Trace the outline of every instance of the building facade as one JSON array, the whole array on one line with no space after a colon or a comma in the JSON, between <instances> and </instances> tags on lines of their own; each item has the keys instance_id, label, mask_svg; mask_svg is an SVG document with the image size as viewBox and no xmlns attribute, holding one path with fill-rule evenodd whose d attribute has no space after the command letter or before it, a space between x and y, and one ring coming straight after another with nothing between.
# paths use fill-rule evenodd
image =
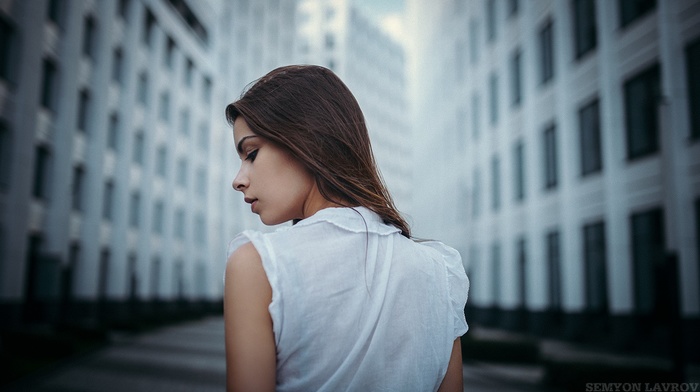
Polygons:
<instances>
[{"instance_id":1,"label":"building facade","mask_svg":"<svg viewBox=\"0 0 700 392\"><path fill-rule=\"evenodd\" d=\"M275 62L284 62L283 56L267 56L277 50L271 43L293 35L294 21L293 0L254 2L163 0L44 0L22 1L0 1L2 30L2 71L0 82L0 299L3 314L13 322L52 319L67 311L74 318L95 318L98 307L126 315L133 304L220 303L227 242L246 225L237 205L241 203L230 186L237 161L230 128L224 118L224 106L238 97L244 85L242 80ZM257 38L252 19L258 7L281 10L272 24L281 26L276 33ZM256 37L260 53L269 57L264 64L244 63L247 40L240 36ZM238 7L251 7L251 14L243 14Z\"/></svg>"},{"instance_id":2,"label":"building facade","mask_svg":"<svg viewBox=\"0 0 700 392\"><path fill-rule=\"evenodd\" d=\"M431 11L437 25L429 35L437 47L426 46L441 65L421 68L432 83L432 105L427 101L422 119L437 113L438 106L446 108L437 121L444 125L442 138L458 141L462 158L453 161L468 192L449 208L466 216L465 222L444 221L443 230L462 233L462 240L457 242L472 282L468 313L473 323L568 338L612 343L624 347L669 347L675 308L679 310L690 346L698 348L697 334L690 333L700 320L700 270L698 266L700 211L700 87L697 74L700 51L700 9L696 1L486 0L440 2L442 9ZM459 192L453 185L438 192ZM414 0L411 7L420 10L420 2Z\"/></svg>"}]
</instances>

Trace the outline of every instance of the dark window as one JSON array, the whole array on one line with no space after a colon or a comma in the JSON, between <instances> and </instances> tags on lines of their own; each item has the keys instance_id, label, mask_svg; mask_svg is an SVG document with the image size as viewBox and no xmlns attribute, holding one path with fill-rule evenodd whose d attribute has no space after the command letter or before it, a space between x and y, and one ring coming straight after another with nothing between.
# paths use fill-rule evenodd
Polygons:
<instances>
[{"instance_id":1,"label":"dark window","mask_svg":"<svg viewBox=\"0 0 700 392\"><path fill-rule=\"evenodd\" d=\"M166 45L165 56L164 61L167 67L171 69L173 68L176 48L176 44L174 40L170 37L167 37L166 41Z\"/></svg>"},{"instance_id":2,"label":"dark window","mask_svg":"<svg viewBox=\"0 0 700 392\"><path fill-rule=\"evenodd\" d=\"M49 59L44 59L43 64L42 90L41 101L42 107L55 112L57 108L56 107L58 80L58 72L57 67L54 61Z\"/></svg>"},{"instance_id":3,"label":"dark window","mask_svg":"<svg viewBox=\"0 0 700 392\"><path fill-rule=\"evenodd\" d=\"M143 31L142 36L144 44L150 46L153 39L154 32L156 25L156 21L155 17L150 10L146 10L144 17Z\"/></svg>"},{"instance_id":4,"label":"dark window","mask_svg":"<svg viewBox=\"0 0 700 392\"><path fill-rule=\"evenodd\" d=\"M327 50L331 50L333 49L335 45L335 41L334 36L330 33L326 33L325 38L325 47Z\"/></svg>"},{"instance_id":5,"label":"dark window","mask_svg":"<svg viewBox=\"0 0 700 392\"><path fill-rule=\"evenodd\" d=\"M117 9L118 14L123 20L127 20L128 18L129 4L130 6L130 0L119 0L118 6Z\"/></svg>"},{"instance_id":6,"label":"dark window","mask_svg":"<svg viewBox=\"0 0 700 392\"><path fill-rule=\"evenodd\" d=\"M129 219L129 226L136 229L139 225L140 215L141 205L140 207L141 199L140 194L137 190L131 194L130 202Z\"/></svg>"},{"instance_id":7,"label":"dark window","mask_svg":"<svg viewBox=\"0 0 700 392\"><path fill-rule=\"evenodd\" d=\"M208 77L204 77L203 80L202 96L205 103L211 103L212 91L212 82L210 78Z\"/></svg>"},{"instance_id":8,"label":"dark window","mask_svg":"<svg viewBox=\"0 0 700 392\"><path fill-rule=\"evenodd\" d=\"M100 253L98 289L97 295L99 300L103 301L107 298L109 277L110 253L109 249L103 248Z\"/></svg>"},{"instance_id":9,"label":"dark window","mask_svg":"<svg viewBox=\"0 0 700 392\"><path fill-rule=\"evenodd\" d=\"M2 15L0 15L0 80L11 82L14 75L14 62L16 61L17 37L17 33L13 24Z\"/></svg>"},{"instance_id":10,"label":"dark window","mask_svg":"<svg viewBox=\"0 0 700 392\"><path fill-rule=\"evenodd\" d=\"M138 102L145 106L149 105L148 104L148 97L149 93L148 84L148 75L144 72L139 75L138 96Z\"/></svg>"},{"instance_id":11,"label":"dark window","mask_svg":"<svg viewBox=\"0 0 700 392\"><path fill-rule=\"evenodd\" d=\"M59 27L61 27L63 22L64 11L66 8L66 0L49 0L47 13L48 19L54 23Z\"/></svg>"},{"instance_id":12,"label":"dark window","mask_svg":"<svg viewBox=\"0 0 700 392\"><path fill-rule=\"evenodd\" d=\"M84 189L85 172L84 168L80 165L74 167L73 173L72 192L72 206L73 210L78 211L83 211L83 195Z\"/></svg>"},{"instance_id":13,"label":"dark window","mask_svg":"<svg viewBox=\"0 0 700 392\"><path fill-rule=\"evenodd\" d=\"M638 312L644 314L658 314L664 310L659 308L663 304L664 294L668 289L663 282L665 260L665 247L663 214L660 208L633 214L631 218L632 253L635 283L635 307Z\"/></svg>"},{"instance_id":14,"label":"dark window","mask_svg":"<svg viewBox=\"0 0 700 392\"><path fill-rule=\"evenodd\" d=\"M526 285L527 279L527 255L526 242L525 238L518 238L516 245L517 258L518 280L518 308L525 308L527 301L527 289Z\"/></svg>"},{"instance_id":15,"label":"dark window","mask_svg":"<svg viewBox=\"0 0 700 392\"><path fill-rule=\"evenodd\" d=\"M544 174L545 184L544 182L545 189L551 189L556 188L558 181L557 161L556 126L552 125L545 129L543 134L544 156Z\"/></svg>"},{"instance_id":16,"label":"dark window","mask_svg":"<svg viewBox=\"0 0 700 392\"><path fill-rule=\"evenodd\" d=\"M79 98L78 116L77 123L77 127L79 131L86 133L88 125L91 100L89 91L85 89L80 91Z\"/></svg>"},{"instance_id":17,"label":"dark window","mask_svg":"<svg viewBox=\"0 0 700 392\"><path fill-rule=\"evenodd\" d=\"M167 150L166 146L160 146L157 151L156 160L156 172L160 177L165 177L166 173L167 163Z\"/></svg>"},{"instance_id":18,"label":"dark window","mask_svg":"<svg viewBox=\"0 0 700 392\"><path fill-rule=\"evenodd\" d=\"M478 140L480 132L480 126L481 122L480 117L481 110L480 105L480 97L476 92L472 96L471 107L472 105L472 111L471 115L472 119L472 135L474 140Z\"/></svg>"},{"instance_id":19,"label":"dark window","mask_svg":"<svg viewBox=\"0 0 700 392\"><path fill-rule=\"evenodd\" d=\"M561 266L560 251L560 236L558 231L552 231L546 234L546 253L549 276L548 274L549 292L549 301L550 309L556 311L561 310L561 299L562 295L561 290L561 274L560 270Z\"/></svg>"},{"instance_id":20,"label":"dark window","mask_svg":"<svg viewBox=\"0 0 700 392\"><path fill-rule=\"evenodd\" d=\"M470 61L472 65L477 64L479 59L479 35L478 37L479 30L479 26L477 20L471 20L469 25L470 39Z\"/></svg>"},{"instance_id":21,"label":"dark window","mask_svg":"<svg viewBox=\"0 0 700 392\"><path fill-rule=\"evenodd\" d=\"M104 220L110 221L112 220L113 214L114 186L113 181L109 180L104 183L104 190L102 216Z\"/></svg>"},{"instance_id":22,"label":"dark window","mask_svg":"<svg viewBox=\"0 0 700 392\"><path fill-rule=\"evenodd\" d=\"M500 207L500 163L498 157L493 157L491 162L492 180L492 201L491 205L493 211L498 211Z\"/></svg>"},{"instance_id":23,"label":"dark window","mask_svg":"<svg viewBox=\"0 0 700 392\"><path fill-rule=\"evenodd\" d=\"M115 48L113 52L112 75L112 80L120 84L122 83L123 67L123 53L121 48Z\"/></svg>"},{"instance_id":24,"label":"dark window","mask_svg":"<svg viewBox=\"0 0 700 392\"><path fill-rule=\"evenodd\" d=\"M134 135L133 162L141 165L144 163L145 143L145 139L144 134L141 130Z\"/></svg>"},{"instance_id":25,"label":"dark window","mask_svg":"<svg viewBox=\"0 0 700 392\"><path fill-rule=\"evenodd\" d=\"M628 79L624 85L627 146L627 153L628 159L635 159L652 154L658 151L658 104L660 95L659 76L659 68L657 64Z\"/></svg>"},{"instance_id":26,"label":"dark window","mask_svg":"<svg viewBox=\"0 0 700 392\"><path fill-rule=\"evenodd\" d=\"M583 230L584 260L586 291L586 306L589 311L594 312L607 312L608 308L607 274L606 267L606 244L604 224L603 221L584 225Z\"/></svg>"},{"instance_id":27,"label":"dark window","mask_svg":"<svg viewBox=\"0 0 700 392\"><path fill-rule=\"evenodd\" d=\"M151 299L158 299L160 292L160 281L161 261L159 256L154 256L151 263L150 285L151 295Z\"/></svg>"},{"instance_id":28,"label":"dark window","mask_svg":"<svg viewBox=\"0 0 700 392\"><path fill-rule=\"evenodd\" d=\"M91 15L85 18L84 24L83 41L82 53L87 57L94 60L95 56L96 47L97 39L96 35L97 33L95 20Z\"/></svg>"},{"instance_id":29,"label":"dark window","mask_svg":"<svg viewBox=\"0 0 700 392\"><path fill-rule=\"evenodd\" d=\"M110 116L108 129L107 142L107 147L115 151L119 150L119 142L118 144L120 126L118 113L114 112Z\"/></svg>"},{"instance_id":30,"label":"dark window","mask_svg":"<svg viewBox=\"0 0 700 392\"><path fill-rule=\"evenodd\" d=\"M189 132L190 126L190 117L189 110L185 109L183 109L180 113L180 133L185 136L189 135L190 131Z\"/></svg>"},{"instance_id":31,"label":"dark window","mask_svg":"<svg viewBox=\"0 0 700 392\"><path fill-rule=\"evenodd\" d=\"M200 245L204 245L206 242L206 223L204 218L201 213L198 213L195 222L195 231L194 233L196 242Z\"/></svg>"},{"instance_id":32,"label":"dark window","mask_svg":"<svg viewBox=\"0 0 700 392\"><path fill-rule=\"evenodd\" d=\"M498 121L498 104L499 100L498 93L498 79L496 74L491 74L489 80L489 109L490 121L491 125L496 125Z\"/></svg>"},{"instance_id":33,"label":"dark window","mask_svg":"<svg viewBox=\"0 0 700 392\"><path fill-rule=\"evenodd\" d=\"M197 193L201 196L206 196L207 190L207 171L202 167L201 166L198 170L197 175Z\"/></svg>"},{"instance_id":34,"label":"dark window","mask_svg":"<svg viewBox=\"0 0 700 392\"><path fill-rule=\"evenodd\" d=\"M494 307L499 307L500 300L501 294L501 281L503 278L501 268L501 251L499 243L493 243L491 250L491 255L492 273L491 280L493 303Z\"/></svg>"},{"instance_id":35,"label":"dark window","mask_svg":"<svg viewBox=\"0 0 700 392\"><path fill-rule=\"evenodd\" d=\"M540 30L539 35L540 72L540 80L541 84L547 84L554 76L554 56L553 33L553 25L551 21L547 21Z\"/></svg>"},{"instance_id":36,"label":"dark window","mask_svg":"<svg viewBox=\"0 0 700 392\"><path fill-rule=\"evenodd\" d=\"M700 198L695 199L695 218L696 240L696 250L700 258ZM700 278L700 269L697 270L699 274L698 278Z\"/></svg>"},{"instance_id":37,"label":"dark window","mask_svg":"<svg viewBox=\"0 0 700 392\"><path fill-rule=\"evenodd\" d=\"M174 229L175 233L175 237L181 240L185 238L185 215L184 211L180 208L178 208L175 214L175 227Z\"/></svg>"},{"instance_id":38,"label":"dark window","mask_svg":"<svg viewBox=\"0 0 700 392\"><path fill-rule=\"evenodd\" d=\"M601 147L600 116L599 115L599 103L597 99L580 109L578 114L579 120L580 144L580 154L581 174L584 176L602 171L603 161Z\"/></svg>"},{"instance_id":39,"label":"dark window","mask_svg":"<svg viewBox=\"0 0 700 392\"><path fill-rule=\"evenodd\" d=\"M155 204L154 208L153 221L153 232L159 234L163 234L164 218L164 206L163 201L158 200Z\"/></svg>"},{"instance_id":40,"label":"dark window","mask_svg":"<svg viewBox=\"0 0 700 392\"><path fill-rule=\"evenodd\" d=\"M476 218L479 216L481 207L481 174L479 170L475 168L474 172L473 183L472 210L472 217Z\"/></svg>"},{"instance_id":41,"label":"dark window","mask_svg":"<svg viewBox=\"0 0 700 392\"><path fill-rule=\"evenodd\" d=\"M160 94L160 105L159 118L163 121L167 123L170 119L170 97L169 92L165 91Z\"/></svg>"},{"instance_id":42,"label":"dark window","mask_svg":"<svg viewBox=\"0 0 700 392\"><path fill-rule=\"evenodd\" d=\"M134 252L130 252L128 256L128 266L127 279L128 277L127 290L130 301L135 301L137 297L138 289L138 279L139 275L137 269L138 258Z\"/></svg>"},{"instance_id":43,"label":"dark window","mask_svg":"<svg viewBox=\"0 0 700 392\"><path fill-rule=\"evenodd\" d=\"M497 19L496 0L487 0L486 7L487 38L488 42L493 42L496 38L497 33L497 29L496 22L497 24Z\"/></svg>"},{"instance_id":44,"label":"dark window","mask_svg":"<svg viewBox=\"0 0 700 392\"><path fill-rule=\"evenodd\" d=\"M621 27L624 27L653 9L656 7L656 0L618 0L620 21Z\"/></svg>"},{"instance_id":45,"label":"dark window","mask_svg":"<svg viewBox=\"0 0 700 392\"><path fill-rule=\"evenodd\" d=\"M522 141L520 141L515 145L514 154L514 162L515 184L515 198L517 201L521 201L525 199L525 173L524 150L524 146Z\"/></svg>"},{"instance_id":46,"label":"dark window","mask_svg":"<svg viewBox=\"0 0 700 392\"><path fill-rule=\"evenodd\" d=\"M587 53L595 48L597 44L596 19L595 4L595 0L573 0L573 15L576 58L578 59L582 57Z\"/></svg>"},{"instance_id":47,"label":"dark window","mask_svg":"<svg viewBox=\"0 0 700 392\"><path fill-rule=\"evenodd\" d=\"M522 99L522 67L521 52L518 48L513 54L511 58L510 66L511 84L511 104L514 106L520 106Z\"/></svg>"},{"instance_id":48,"label":"dark window","mask_svg":"<svg viewBox=\"0 0 700 392\"><path fill-rule=\"evenodd\" d=\"M200 125L199 140L199 146L202 151L207 152L209 148L209 128L208 124L204 123Z\"/></svg>"},{"instance_id":49,"label":"dark window","mask_svg":"<svg viewBox=\"0 0 700 392\"><path fill-rule=\"evenodd\" d=\"M42 145L36 147L35 165L34 170L33 196L38 199L47 200L49 191L48 187L49 183L49 174L51 163L51 154L48 148Z\"/></svg>"},{"instance_id":50,"label":"dark window","mask_svg":"<svg viewBox=\"0 0 700 392\"><path fill-rule=\"evenodd\" d=\"M0 120L0 191L5 191L9 189L10 183L10 166L12 159L12 135L10 130L6 123Z\"/></svg>"},{"instance_id":51,"label":"dark window","mask_svg":"<svg viewBox=\"0 0 700 392\"><path fill-rule=\"evenodd\" d=\"M697 71L700 67L700 38L686 47L686 68L688 84L689 100L689 108L691 128L691 139L695 140L700 139L700 75Z\"/></svg>"},{"instance_id":52,"label":"dark window","mask_svg":"<svg viewBox=\"0 0 700 392\"><path fill-rule=\"evenodd\" d=\"M180 158L178 162L178 166L177 181L179 186L186 187L187 185L187 180L188 164L186 159L184 158Z\"/></svg>"},{"instance_id":53,"label":"dark window","mask_svg":"<svg viewBox=\"0 0 700 392\"><path fill-rule=\"evenodd\" d=\"M512 17L517 15L519 11L519 0L508 0L507 5L508 9L507 7L508 17Z\"/></svg>"},{"instance_id":54,"label":"dark window","mask_svg":"<svg viewBox=\"0 0 700 392\"><path fill-rule=\"evenodd\" d=\"M186 86L190 87L192 86L194 70L194 64L192 60L188 58L186 61L186 65L184 75L184 81Z\"/></svg>"}]
</instances>

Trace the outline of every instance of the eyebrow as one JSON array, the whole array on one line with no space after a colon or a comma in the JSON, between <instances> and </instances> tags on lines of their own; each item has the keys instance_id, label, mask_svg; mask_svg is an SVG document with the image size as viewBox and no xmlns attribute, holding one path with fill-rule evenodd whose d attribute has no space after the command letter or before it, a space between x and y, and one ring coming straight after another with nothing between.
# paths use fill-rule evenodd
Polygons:
<instances>
[{"instance_id":1,"label":"eyebrow","mask_svg":"<svg viewBox=\"0 0 700 392\"><path fill-rule=\"evenodd\" d=\"M237 146L237 150L239 154L243 154L243 150L242 148L243 142L250 138L253 138L258 136L256 135L249 135L244 137L238 142Z\"/></svg>"}]
</instances>

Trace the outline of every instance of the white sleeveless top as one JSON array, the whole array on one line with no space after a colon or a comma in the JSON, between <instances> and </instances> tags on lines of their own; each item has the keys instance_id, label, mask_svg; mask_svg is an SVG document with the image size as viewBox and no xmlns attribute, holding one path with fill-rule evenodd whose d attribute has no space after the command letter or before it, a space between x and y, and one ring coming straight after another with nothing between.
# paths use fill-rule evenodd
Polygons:
<instances>
[{"instance_id":1,"label":"white sleeveless top","mask_svg":"<svg viewBox=\"0 0 700 392\"><path fill-rule=\"evenodd\" d=\"M277 391L436 391L445 376L454 340L468 331L464 310L469 285L459 253L453 249L435 241L417 243L402 236L397 228L383 223L378 215L363 207L324 209L292 226L282 228L272 233L245 231L233 239L229 246L229 255L243 244L251 241L259 253L272 290L272 300L268 310L272 318L277 356Z\"/></svg>"}]
</instances>

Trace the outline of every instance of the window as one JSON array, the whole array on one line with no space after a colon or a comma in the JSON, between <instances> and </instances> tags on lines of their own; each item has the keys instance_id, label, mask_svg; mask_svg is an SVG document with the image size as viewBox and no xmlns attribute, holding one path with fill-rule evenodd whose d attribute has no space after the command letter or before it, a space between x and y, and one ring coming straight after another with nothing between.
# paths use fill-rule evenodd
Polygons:
<instances>
[{"instance_id":1,"label":"window","mask_svg":"<svg viewBox=\"0 0 700 392\"><path fill-rule=\"evenodd\" d=\"M628 159L632 160L658 152L658 103L660 95L659 76L659 68L657 64L628 79L624 85L625 115L626 122L627 152Z\"/></svg>"},{"instance_id":2,"label":"window","mask_svg":"<svg viewBox=\"0 0 700 392\"><path fill-rule=\"evenodd\" d=\"M481 122L480 115L481 111L480 104L480 97L477 93L473 93L471 102L472 110L471 116L472 118L472 134L474 141L478 140L480 132L480 126Z\"/></svg>"},{"instance_id":3,"label":"window","mask_svg":"<svg viewBox=\"0 0 700 392\"><path fill-rule=\"evenodd\" d=\"M508 0L507 5L508 17L513 17L517 15L519 11L519 0Z\"/></svg>"},{"instance_id":4,"label":"window","mask_svg":"<svg viewBox=\"0 0 700 392\"><path fill-rule=\"evenodd\" d=\"M578 114L579 120L580 146L580 154L581 175L584 176L602 171L603 163L601 145L600 121L598 100L597 99L580 109Z\"/></svg>"},{"instance_id":5,"label":"window","mask_svg":"<svg viewBox=\"0 0 700 392\"><path fill-rule=\"evenodd\" d=\"M479 59L479 36L478 38L479 26L477 20L471 20L469 24L470 40L470 61L472 65L477 64Z\"/></svg>"},{"instance_id":6,"label":"window","mask_svg":"<svg viewBox=\"0 0 700 392\"><path fill-rule=\"evenodd\" d=\"M159 176L164 177L166 176L167 160L167 147L162 145L157 149L156 158L156 172Z\"/></svg>"},{"instance_id":7,"label":"window","mask_svg":"<svg viewBox=\"0 0 700 392\"><path fill-rule=\"evenodd\" d=\"M58 72L57 67L54 61L50 59L44 59L42 73L42 87L41 104L44 108L55 112L57 108L56 106L58 82Z\"/></svg>"},{"instance_id":8,"label":"window","mask_svg":"<svg viewBox=\"0 0 700 392\"><path fill-rule=\"evenodd\" d=\"M190 119L190 114L188 109L183 109L180 113L180 133L185 136L189 135Z\"/></svg>"},{"instance_id":9,"label":"window","mask_svg":"<svg viewBox=\"0 0 700 392\"><path fill-rule=\"evenodd\" d=\"M144 16L143 29L142 35L143 43L149 46L151 45L156 25L156 21L155 17L150 10L147 9Z\"/></svg>"},{"instance_id":10,"label":"window","mask_svg":"<svg viewBox=\"0 0 700 392\"><path fill-rule=\"evenodd\" d=\"M98 292L97 292L99 300L104 300L107 298L109 277L110 254L110 250L106 248L103 248L100 253L99 271L98 284Z\"/></svg>"},{"instance_id":11,"label":"window","mask_svg":"<svg viewBox=\"0 0 700 392\"><path fill-rule=\"evenodd\" d=\"M164 218L164 206L163 201L160 200L155 203L154 209L153 220L153 232L157 234L163 234Z\"/></svg>"},{"instance_id":12,"label":"window","mask_svg":"<svg viewBox=\"0 0 700 392\"><path fill-rule=\"evenodd\" d=\"M586 295L586 306L589 311L594 312L607 312L608 308L607 274L606 267L606 244L604 222L595 222L583 226L583 236L585 279Z\"/></svg>"},{"instance_id":13,"label":"window","mask_svg":"<svg viewBox=\"0 0 700 392\"><path fill-rule=\"evenodd\" d=\"M176 44L174 40L170 37L168 36L166 40L166 44L164 61L166 65L169 69L173 69L176 48Z\"/></svg>"},{"instance_id":14,"label":"window","mask_svg":"<svg viewBox=\"0 0 700 392\"><path fill-rule=\"evenodd\" d=\"M551 189L556 188L558 182L557 163L556 134L556 129L553 124L545 129L543 134L544 154L544 169L545 189Z\"/></svg>"},{"instance_id":15,"label":"window","mask_svg":"<svg viewBox=\"0 0 700 392\"><path fill-rule=\"evenodd\" d=\"M16 60L17 38L17 33L15 28L12 23L0 14L0 80L11 82L13 78L14 64Z\"/></svg>"},{"instance_id":16,"label":"window","mask_svg":"<svg viewBox=\"0 0 700 392\"><path fill-rule=\"evenodd\" d=\"M49 0L48 5L48 10L47 15L49 20L56 24L59 27L61 27L63 22L64 10L68 8L65 0Z\"/></svg>"},{"instance_id":17,"label":"window","mask_svg":"<svg viewBox=\"0 0 700 392\"><path fill-rule=\"evenodd\" d=\"M330 33L326 33L325 38L325 47L327 50L331 50L333 49L335 45L335 41L334 36Z\"/></svg>"},{"instance_id":18,"label":"window","mask_svg":"<svg viewBox=\"0 0 700 392\"><path fill-rule=\"evenodd\" d=\"M87 89L83 89L80 91L79 100L78 114L77 125L77 129L85 134L87 132L89 112L90 110L90 94Z\"/></svg>"},{"instance_id":19,"label":"window","mask_svg":"<svg viewBox=\"0 0 700 392\"><path fill-rule=\"evenodd\" d=\"M83 55L93 60L95 56L97 39L96 35L97 33L96 28L96 24L95 20L91 15L85 18L84 24L83 41L82 51Z\"/></svg>"},{"instance_id":20,"label":"window","mask_svg":"<svg viewBox=\"0 0 700 392\"><path fill-rule=\"evenodd\" d=\"M161 261L160 257L156 255L153 258L151 262L150 281L151 299L158 299L160 292L160 281Z\"/></svg>"},{"instance_id":21,"label":"window","mask_svg":"<svg viewBox=\"0 0 700 392\"><path fill-rule=\"evenodd\" d=\"M170 116L170 97L169 92L163 91L160 95L159 114L159 118L164 122L169 122Z\"/></svg>"},{"instance_id":22,"label":"window","mask_svg":"<svg viewBox=\"0 0 700 392\"><path fill-rule=\"evenodd\" d=\"M175 230L174 228L176 238L181 240L185 238L185 213L182 208L178 208L175 214Z\"/></svg>"},{"instance_id":23,"label":"window","mask_svg":"<svg viewBox=\"0 0 700 392\"><path fill-rule=\"evenodd\" d=\"M177 182L179 186L186 187L187 185L187 174L188 166L187 161L185 158L181 158L178 160L177 169Z\"/></svg>"},{"instance_id":24,"label":"window","mask_svg":"<svg viewBox=\"0 0 700 392\"><path fill-rule=\"evenodd\" d=\"M631 216L631 231L632 253L635 285L634 286L636 311L642 314L658 314L663 311L665 295L667 282L664 282L664 268L666 263L663 213L661 208L655 208L650 210L636 213Z\"/></svg>"},{"instance_id":25,"label":"window","mask_svg":"<svg viewBox=\"0 0 700 392\"><path fill-rule=\"evenodd\" d=\"M197 175L197 193L201 196L206 196L207 186L207 172L204 167L200 167L198 170Z\"/></svg>"},{"instance_id":26,"label":"window","mask_svg":"<svg viewBox=\"0 0 700 392\"><path fill-rule=\"evenodd\" d=\"M112 75L112 80L117 83L122 84L123 64L123 54L121 48L115 48L113 52Z\"/></svg>"},{"instance_id":27,"label":"window","mask_svg":"<svg viewBox=\"0 0 700 392\"><path fill-rule=\"evenodd\" d=\"M546 256L548 268L548 275L549 291L548 293L550 310L557 311L561 311L561 300L562 296L561 289L561 270L560 237L559 231L551 231L546 234Z\"/></svg>"},{"instance_id":28,"label":"window","mask_svg":"<svg viewBox=\"0 0 700 392\"><path fill-rule=\"evenodd\" d=\"M498 79L496 74L492 73L489 78L489 112L490 124L494 126L498 123L498 104L499 100L498 93Z\"/></svg>"},{"instance_id":29,"label":"window","mask_svg":"<svg viewBox=\"0 0 700 392\"><path fill-rule=\"evenodd\" d=\"M501 294L501 289L500 285L503 278L501 268L501 249L499 243L494 243L491 247L491 254L492 276L491 275L492 283L491 281L493 303L495 307L498 307L499 305Z\"/></svg>"},{"instance_id":30,"label":"window","mask_svg":"<svg viewBox=\"0 0 700 392\"><path fill-rule=\"evenodd\" d=\"M199 136L199 146L202 151L207 152L209 148L209 128L208 124L204 123L202 123L200 127Z\"/></svg>"},{"instance_id":31,"label":"window","mask_svg":"<svg viewBox=\"0 0 700 392\"><path fill-rule=\"evenodd\" d=\"M10 166L12 158L12 135L10 129L4 121L0 120L0 191L5 191L9 189L10 183Z\"/></svg>"},{"instance_id":32,"label":"window","mask_svg":"<svg viewBox=\"0 0 700 392\"><path fill-rule=\"evenodd\" d=\"M517 258L516 263L518 271L518 303L518 308L524 308L527 303L527 288L526 284L527 280L527 256L526 241L524 237L520 237L516 243L516 252Z\"/></svg>"},{"instance_id":33,"label":"window","mask_svg":"<svg viewBox=\"0 0 700 392\"><path fill-rule=\"evenodd\" d=\"M188 58L186 61L186 65L184 75L184 82L187 87L191 87L192 86L194 70L194 64L192 60Z\"/></svg>"},{"instance_id":34,"label":"window","mask_svg":"<svg viewBox=\"0 0 700 392\"><path fill-rule=\"evenodd\" d=\"M201 80L203 80L202 97L205 103L211 103L212 91L212 82L210 78L206 76Z\"/></svg>"},{"instance_id":35,"label":"window","mask_svg":"<svg viewBox=\"0 0 700 392\"><path fill-rule=\"evenodd\" d=\"M525 173L524 150L524 146L522 141L519 141L515 146L514 153L514 157L515 189L515 197L516 201L523 201L525 198Z\"/></svg>"},{"instance_id":36,"label":"window","mask_svg":"<svg viewBox=\"0 0 700 392\"><path fill-rule=\"evenodd\" d=\"M195 219L195 238L196 242L200 245L204 245L206 242L206 224L205 219L200 212Z\"/></svg>"},{"instance_id":37,"label":"window","mask_svg":"<svg viewBox=\"0 0 700 392\"><path fill-rule=\"evenodd\" d=\"M541 29L539 33L540 67L540 83L545 84L554 78L554 60L553 29L552 21L547 21Z\"/></svg>"},{"instance_id":38,"label":"window","mask_svg":"<svg viewBox=\"0 0 700 392\"><path fill-rule=\"evenodd\" d=\"M497 33L497 29L496 22L497 24L496 5L496 0L487 0L486 7L486 14L487 42L493 42L496 38Z\"/></svg>"},{"instance_id":39,"label":"window","mask_svg":"<svg viewBox=\"0 0 700 392\"><path fill-rule=\"evenodd\" d=\"M128 20L128 14L130 2L130 0L119 0L118 6L117 8L118 16L122 18L124 21Z\"/></svg>"},{"instance_id":40,"label":"window","mask_svg":"<svg viewBox=\"0 0 700 392\"><path fill-rule=\"evenodd\" d=\"M694 42L687 46L685 51L686 57L686 73L687 71L689 109L691 129L691 139L695 140L700 139L700 75L696 70L700 69L700 39L694 40Z\"/></svg>"},{"instance_id":41,"label":"window","mask_svg":"<svg viewBox=\"0 0 700 392\"><path fill-rule=\"evenodd\" d=\"M127 286L127 291L130 301L134 301L137 297L138 277L137 268L138 258L134 252L130 252L127 259L127 277L128 281Z\"/></svg>"},{"instance_id":42,"label":"window","mask_svg":"<svg viewBox=\"0 0 700 392\"><path fill-rule=\"evenodd\" d=\"M120 126L118 113L114 112L110 116L108 128L107 143L107 147L117 152L119 148L118 138L119 140L119 126Z\"/></svg>"},{"instance_id":43,"label":"window","mask_svg":"<svg viewBox=\"0 0 700 392\"><path fill-rule=\"evenodd\" d=\"M83 194L85 171L81 164L74 167L73 173L72 192L72 209L75 211L82 211L83 207Z\"/></svg>"},{"instance_id":44,"label":"window","mask_svg":"<svg viewBox=\"0 0 700 392\"><path fill-rule=\"evenodd\" d=\"M493 157L491 162L492 184L491 183L492 193L491 206L493 211L498 211L500 207L500 163L498 157Z\"/></svg>"},{"instance_id":45,"label":"window","mask_svg":"<svg viewBox=\"0 0 700 392\"><path fill-rule=\"evenodd\" d=\"M114 184L112 180L107 180L104 185L104 190L102 210L102 218L108 221L111 221L113 217L113 211L114 189Z\"/></svg>"},{"instance_id":46,"label":"window","mask_svg":"<svg viewBox=\"0 0 700 392\"><path fill-rule=\"evenodd\" d=\"M516 107L520 105L522 100L522 66L521 53L520 49L516 49L513 54L511 58L510 64L511 86L511 102L512 106Z\"/></svg>"},{"instance_id":47,"label":"window","mask_svg":"<svg viewBox=\"0 0 700 392\"><path fill-rule=\"evenodd\" d=\"M129 226L132 228L138 228L140 219L141 199L140 193L137 191L133 191L130 198L129 221Z\"/></svg>"},{"instance_id":48,"label":"window","mask_svg":"<svg viewBox=\"0 0 700 392\"><path fill-rule=\"evenodd\" d=\"M48 200L49 186L49 174L51 163L51 155L50 150L45 146L41 145L36 147L35 156L34 179L32 195L36 198L42 200Z\"/></svg>"},{"instance_id":49,"label":"window","mask_svg":"<svg viewBox=\"0 0 700 392\"><path fill-rule=\"evenodd\" d=\"M596 23L595 0L573 0L573 15L576 58L579 59L596 47L597 43Z\"/></svg>"},{"instance_id":50,"label":"window","mask_svg":"<svg viewBox=\"0 0 700 392\"><path fill-rule=\"evenodd\" d=\"M145 106L149 105L148 104L148 76L144 71L139 75L138 94L138 102Z\"/></svg>"},{"instance_id":51,"label":"window","mask_svg":"<svg viewBox=\"0 0 700 392\"><path fill-rule=\"evenodd\" d=\"M479 216L481 208L481 187L482 189L481 180L481 175L480 171L476 167L474 171L473 181L473 185L472 208L472 217L475 218Z\"/></svg>"},{"instance_id":52,"label":"window","mask_svg":"<svg viewBox=\"0 0 700 392\"><path fill-rule=\"evenodd\" d=\"M620 21L620 26L625 27L635 20L643 16L656 7L656 0L618 0Z\"/></svg>"},{"instance_id":53,"label":"window","mask_svg":"<svg viewBox=\"0 0 700 392\"><path fill-rule=\"evenodd\" d=\"M133 162L137 164L142 165L144 162L145 137L143 132L139 130L134 136Z\"/></svg>"}]
</instances>

